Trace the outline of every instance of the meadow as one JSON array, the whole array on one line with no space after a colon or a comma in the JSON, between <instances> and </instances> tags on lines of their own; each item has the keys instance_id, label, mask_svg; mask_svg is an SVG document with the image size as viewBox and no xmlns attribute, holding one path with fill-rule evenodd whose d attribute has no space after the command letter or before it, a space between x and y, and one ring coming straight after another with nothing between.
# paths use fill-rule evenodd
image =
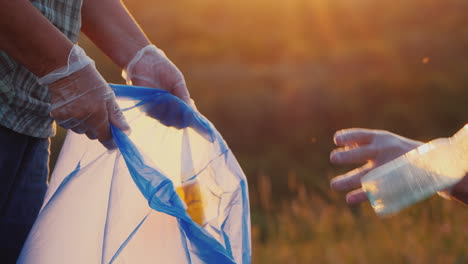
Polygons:
<instances>
[{"instance_id":1,"label":"meadow","mask_svg":"<svg viewBox=\"0 0 468 264\"><path fill-rule=\"evenodd\" d=\"M133 0L126 3L129 9L153 42L167 53L184 74L192 95L200 111L212 121L232 149L248 177L251 203L254 264L297 263L435 263L468 264L468 207L434 197L391 217L382 219L376 216L368 204L351 208L344 203L344 195L329 190L329 179L351 168L337 168L330 165L328 157L333 147L332 135L336 130L351 127L383 129L423 141L451 135L468 122L468 2L463 0L400 0L386 1L364 0L246 0L230 1L208 0ZM82 35L80 43L96 61L98 69L109 82L122 83L119 69ZM52 148L53 158L57 155L64 132L60 130Z\"/></svg>"}]
</instances>

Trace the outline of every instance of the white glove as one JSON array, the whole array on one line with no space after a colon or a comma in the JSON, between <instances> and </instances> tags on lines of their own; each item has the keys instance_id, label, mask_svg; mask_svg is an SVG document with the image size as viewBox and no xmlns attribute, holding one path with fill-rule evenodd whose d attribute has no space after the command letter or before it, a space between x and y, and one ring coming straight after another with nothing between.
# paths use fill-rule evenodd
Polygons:
<instances>
[{"instance_id":1,"label":"white glove","mask_svg":"<svg viewBox=\"0 0 468 264\"><path fill-rule=\"evenodd\" d=\"M127 65L122 72L122 76L126 81L128 85L142 86L163 89L168 91L190 105L190 95L187 89L184 77L177 67L167 58L164 52L153 45L148 45L136 53L134 57Z\"/></svg>"},{"instance_id":2,"label":"white glove","mask_svg":"<svg viewBox=\"0 0 468 264\"><path fill-rule=\"evenodd\" d=\"M402 137L387 131L355 128L351 129L347 129L336 132L334 139L336 145L342 147L334 150L330 155L330 159L333 164L341 165L356 164L366 164L358 168L336 177L332 179L331 184L332 189L339 191L344 191L348 192L346 199L349 204L356 204L367 200L367 197L361 188L361 179L366 173L375 168L394 159L423 144L422 142L416 141Z\"/></svg>"},{"instance_id":3,"label":"white glove","mask_svg":"<svg viewBox=\"0 0 468 264\"><path fill-rule=\"evenodd\" d=\"M91 139L98 139L107 149L114 149L116 146L110 131L110 123L125 131L130 129L115 99L115 94L96 69L94 63L79 46L74 45L70 52L68 60L68 65L52 72L43 77L38 79L39 84L48 85L51 98L51 116L56 120L58 125L71 130L79 134L85 134Z\"/></svg>"}]
</instances>

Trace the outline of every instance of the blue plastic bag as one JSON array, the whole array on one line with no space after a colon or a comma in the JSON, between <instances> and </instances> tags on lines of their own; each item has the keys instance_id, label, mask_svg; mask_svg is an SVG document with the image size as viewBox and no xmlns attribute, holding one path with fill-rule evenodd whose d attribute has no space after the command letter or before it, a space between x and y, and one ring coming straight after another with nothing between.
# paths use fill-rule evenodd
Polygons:
<instances>
[{"instance_id":1,"label":"blue plastic bag","mask_svg":"<svg viewBox=\"0 0 468 264\"><path fill-rule=\"evenodd\" d=\"M108 151L97 142L69 131L52 176L43 207L22 251L19 263L229 263L247 264L251 262L250 221L248 193L246 178L229 148L210 122L194 109L164 90L120 85L111 85L116 93L120 105L132 129L132 133L128 136L115 127L111 129L119 150Z\"/></svg>"}]
</instances>

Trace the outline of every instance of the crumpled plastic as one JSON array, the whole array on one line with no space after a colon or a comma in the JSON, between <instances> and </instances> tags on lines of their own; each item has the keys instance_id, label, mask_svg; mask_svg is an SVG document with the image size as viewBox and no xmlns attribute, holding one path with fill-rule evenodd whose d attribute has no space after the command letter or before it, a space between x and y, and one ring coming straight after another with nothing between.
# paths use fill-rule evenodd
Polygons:
<instances>
[{"instance_id":1,"label":"crumpled plastic","mask_svg":"<svg viewBox=\"0 0 468 264\"><path fill-rule=\"evenodd\" d=\"M439 138L431 141L383 165L372 170L361 179L362 187L368 197L371 204L376 213L380 216L386 216L394 214L418 202L431 196L436 193L452 188L465 177L468 171L468 125L466 125L453 136L449 138Z\"/></svg>"},{"instance_id":2,"label":"crumpled plastic","mask_svg":"<svg viewBox=\"0 0 468 264\"><path fill-rule=\"evenodd\" d=\"M194 109L164 90L120 85L111 85L117 96L119 104L132 129L131 135L127 135L114 126L110 127L119 150L108 151L100 143L69 131L52 176L44 204L21 253L18 263L140 263L236 263L243 264L251 262L250 220L247 180L230 149L211 123Z\"/></svg>"}]
</instances>

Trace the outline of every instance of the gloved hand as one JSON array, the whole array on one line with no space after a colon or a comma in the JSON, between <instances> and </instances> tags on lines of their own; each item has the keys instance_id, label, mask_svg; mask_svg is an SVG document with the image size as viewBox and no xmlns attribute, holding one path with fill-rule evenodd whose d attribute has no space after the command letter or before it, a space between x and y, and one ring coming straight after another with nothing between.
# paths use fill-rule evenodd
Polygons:
<instances>
[{"instance_id":1,"label":"gloved hand","mask_svg":"<svg viewBox=\"0 0 468 264\"><path fill-rule=\"evenodd\" d=\"M71 130L79 134L85 134L91 139L98 139L107 149L114 149L116 146L110 131L110 123L125 131L130 129L115 99L115 94L96 69L93 62L78 45L74 45L70 52L68 60L68 65L52 72L37 80L41 84L48 85L51 98L51 116L56 120L58 125Z\"/></svg>"},{"instance_id":2,"label":"gloved hand","mask_svg":"<svg viewBox=\"0 0 468 264\"><path fill-rule=\"evenodd\" d=\"M402 137L387 131L356 128L341 130L335 133L334 139L335 145L342 147L332 151L330 158L331 162L338 165L361 164L365 165L336 177L331 180L331 188L338 191L344 191L349 192L346 197L347 204L357 204L367 200L367 196L361 188L361 179L367 172L406 153L411 150L423 144L422 142L416 141Z\"/></svg>"},{"instance_id":3,"label":"gloved hand","mask_svg":"<svg viewBox=\"0 0 468 264\"><path fill-rule=\"evenodd\" d=\"M187 89L184 77L177 67L167 58L164 52L153 45L148 45L139 51L127 65L123 71L122 76L126 81L128 85L142 86L146 87L165 89L191 106L190 95Z\"/></svg>"}]
</instances>

